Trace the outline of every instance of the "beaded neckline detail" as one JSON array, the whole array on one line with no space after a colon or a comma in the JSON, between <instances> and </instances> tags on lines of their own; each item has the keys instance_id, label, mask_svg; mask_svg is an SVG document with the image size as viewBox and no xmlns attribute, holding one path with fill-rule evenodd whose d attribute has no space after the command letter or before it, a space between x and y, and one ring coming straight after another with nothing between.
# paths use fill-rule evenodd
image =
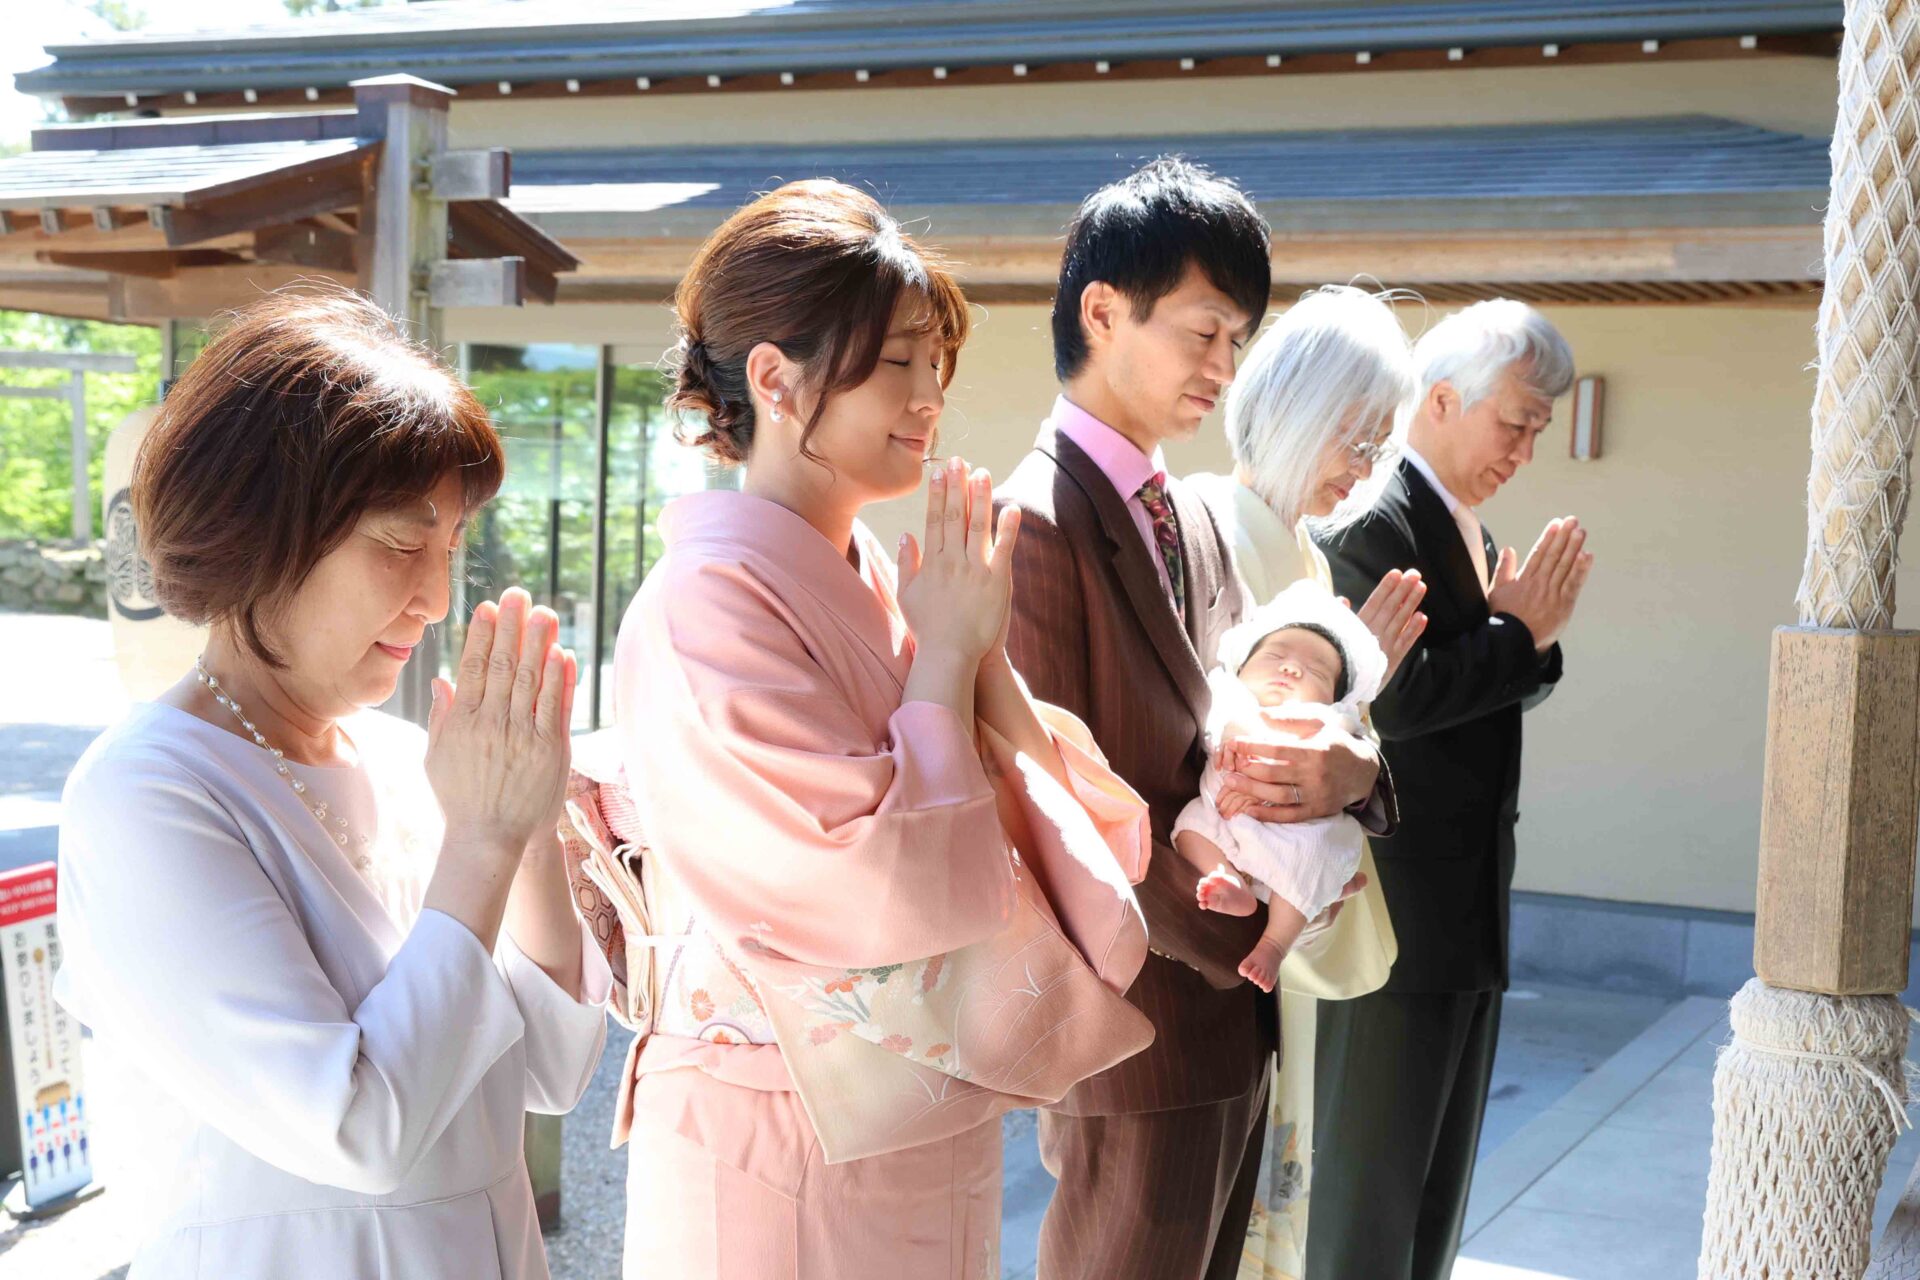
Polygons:
<instances>
[{"instance_id":1,"label":"beaded neckline detail","mask_svg":"<svg viewBox=\"0 0 1920 1280\"><path fill-rule=\"evenodd\" d=\"M311 799L306 783L293 775L282 750L267 741L237 702L206 669L203 657L195 657L195 676L213 695L218 703L228 709L255 743L270 754L277 774L282 778L336 844L344 850L352 848L358 851L349 855L355 868L364 871L372 864L367 849L370 843L366 835L353 832L344 816L329 814L329 802Z\"/></svg>"}]
</instances>

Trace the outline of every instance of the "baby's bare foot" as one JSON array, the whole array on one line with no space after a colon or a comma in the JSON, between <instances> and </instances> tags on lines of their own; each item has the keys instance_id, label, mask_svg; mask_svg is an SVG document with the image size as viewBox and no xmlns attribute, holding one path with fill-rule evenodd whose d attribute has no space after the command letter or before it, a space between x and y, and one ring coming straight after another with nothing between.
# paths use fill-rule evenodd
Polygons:
<instances>
[{"instance_id":1,"label":"baby's bare foot","mask_svg":"<svg viewBox=\"0 0 1920 1280\"><path fill-rule=\"evenodd\" d=\"M1239 967L1239 974L1267 992L1273 991L1280 966L1287 953L1286 949L1264 937L1258 941Z\"/></svg>"},{"instance_id":2,"label":"baby's bare foot","mask_svg":"<svg viewBox=\"0 0 1920 1280\"><path fill-rule=\"evenodd\" d=\"M1249 916L1257 909L1257 899L1238 876L1223 866L1203 877L1197 884L1196 893L1198 904L1204 910L1236 916Z\"/></svg>"}]
</instances>

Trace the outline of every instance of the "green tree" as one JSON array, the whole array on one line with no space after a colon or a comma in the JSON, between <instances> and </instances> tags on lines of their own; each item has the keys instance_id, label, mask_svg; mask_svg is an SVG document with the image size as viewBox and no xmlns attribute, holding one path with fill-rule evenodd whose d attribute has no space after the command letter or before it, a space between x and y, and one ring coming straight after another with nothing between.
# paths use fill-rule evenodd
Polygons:
<instances>
[{"instance_id":1,"label":"green tree","mask_svg":"<svg viewBox=\"0 0 1920 1280\"><path fill-rule=\"evenodd\" d=\"M146 25L147 16L144 10L131 0L93 0L88 6L88 10L105 21L117 31L132 31L141 29Z\"/></svg>"},{"instance_id":2,"label":"green tree","mask_svg":"<svg viewBox=\"0 0 1920 1280\"><path fill-rule=\"evenodd\" d=\"M160 340L157 328L117 325L0 310L0 350L117 353L135 356L139 369L132 375L87 374L87 425L90 449L89 481L94 524L98 531L105 447L108 436L132 410L156 402L160 376ZM71 535L72 502L71 413L67 401L0 397L0 538L66 539ZM70 375L57 370L0 369L0 383L13 386L63 387Z\"/></svg>"},{"instance_id":3,"label":"green tree","mask_svg":"<svg viewBox=\"0 0 1920 1280\"><path fill-rule=\"evenodd\" d=\"M393 0L337 0L282 0L287 11L291 16L302 17L318 13L328 13L346 10L384 7Z\"/></svg>"}]
</instances>

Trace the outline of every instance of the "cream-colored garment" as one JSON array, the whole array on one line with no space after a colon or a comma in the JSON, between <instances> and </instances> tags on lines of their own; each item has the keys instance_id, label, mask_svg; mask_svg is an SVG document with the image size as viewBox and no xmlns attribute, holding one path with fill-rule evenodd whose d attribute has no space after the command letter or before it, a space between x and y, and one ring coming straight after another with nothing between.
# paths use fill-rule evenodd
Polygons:
<instances>
[{"instance_id":1,"label":"cream-colored garment","mask_svg":"<svg viewBox=\"0 0 1920 1280\"><path fill-rule=\"evenodd\" d=\"M1370 849L1362 853L1361 868L1369 877L1368 887L1346 903L1335 923L1312 942L1302 942L1283 964L1280 976L1282 1054L1271 1103L1270 1128L1239 1280L1297 1280L1304 1272L1313 1143L1314 1043L1319 999L1350 999L1379 989L1385 983L1398 949ZM1302 526L1289 530L1259 496L1230 476L1201 474L1185 482L1200 494L1234 548L1235 564L1254 603L1263 603L1294 582L1307 577L1332 590L1331 568Z\"/></svg>"},{"instance_id":2,"label":"cream-colored garment","mask_svg":"<svg viewBox=\"0 0 1920 1280\"><path fill-rule=\"evenodd\" d=\"M308 790L347 822L348 847L339 848L258 746L166 704L143 704L91 746L67 781L60 839L60 934L65 947L55 998L91 1029L118 1091L128 1169L113 1195L139 1221L133 1280L543 1280L548 1275L522 1148L524 1111L566 1112L586 1089L604 1042L608 965L583 934L583 999L564 993L502 933L494 957L454 918L420 905L441 842L442 818L423 771L424 733L375 711L342 722L360 755L356 768L293 768ZM363 875L348 857L364 849L373 864Z\"/></svg>"}]
</instances>

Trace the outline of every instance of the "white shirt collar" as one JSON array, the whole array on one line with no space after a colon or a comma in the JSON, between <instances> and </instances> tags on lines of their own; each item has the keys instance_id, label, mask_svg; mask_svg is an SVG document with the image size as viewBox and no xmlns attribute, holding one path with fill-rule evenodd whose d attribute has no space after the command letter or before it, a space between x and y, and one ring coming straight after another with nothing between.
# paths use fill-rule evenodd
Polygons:
<instances>
[{"instance_id":1,"label":"white shirt collar","mask_svg":"<svg viewBox=\"0 0 1920 1280\"><path fill-rule=\"evenodd\" d=\"M1462 504L1447 488L1440 480L1429 462L1410 445L1402 445L1402 453L1411 464L1418 470L1444 502L1450 515L1454 514Z\"/></svg>"}]
</instances>

